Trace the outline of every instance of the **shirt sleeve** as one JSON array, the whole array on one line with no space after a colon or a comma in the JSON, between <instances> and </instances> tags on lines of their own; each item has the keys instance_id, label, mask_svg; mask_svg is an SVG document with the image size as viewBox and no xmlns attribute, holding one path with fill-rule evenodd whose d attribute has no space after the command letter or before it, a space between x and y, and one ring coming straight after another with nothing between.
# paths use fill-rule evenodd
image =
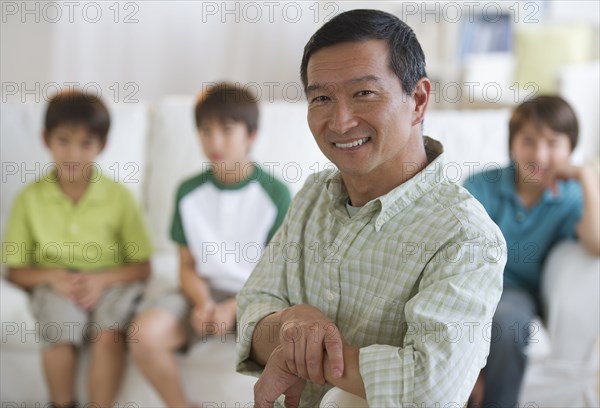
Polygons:
<instances>
[{"instance_id":1,"label":"shirt sleeve","mask_svg":"<svg viewBox=\"0 0 600 408\"><path fill-rule=\"evenodd\" d=\"M175 203L175 207L170 231L171 239L179 245L184 246L188 246L187 239L186 239L182 221L180 209L181 191L181 186L177 193Z\"/></svg>"},{"instance_id":2,"label":"shirt sleeve","mask_svg":"<svg viewBox=\"0 0 600 408\"><path fill-rule=\"evenodd\" d=\"M138 205L131 192L124 187L123 200L123 215L120 236L124 263L135 263L147 261L153 253L153 247L147 231L146 225Z\"/></svg>"},{"instance_id":3,"label":"shirt sleeve","mask_svg":"<svg viewBox=\"0 0 600 408\"><path fill-rule=\"evenodd\" d=\"M236 370L240 373L257 376L261 374L263 367L250 360L250 353L253 335L257 325L264 317L290 306L285 277L288 269L292 264L285 261L280 249L285 245L287 233L287 220L277 232L265 249L262 257L237 297L238 335L238 341L236 347ZM279 336L274 328L268 328L259 334L262 336ZM296 262L293 266L298 267Z\"/></svg>"},{"instance_id":4,"label":"shirt sleeve","mask_svg":"<svg viewBox=\"0 0 600 408\"><path fill-rule=\"evenodd\" d=\"M289 206L291 202L291 195L288 189L284 184L280 184L277 193L273 198L274 202L277 207L277 215L268 236L267 243L271 240L283 222L288 210Z\"/></svg>"},{"instance_id":5,"label":"shirt sleeve","mask_svg":"<svg viewBox=\"0 0 600 408\"><path fill-rule=\"evenodd\" d=\"M9 267L22 267L34 265L34 257L36 252L35 245L36 244L31 230L27 210L26 202L23 192L17 196L14 202L9 216L4 235L4 239L2 245L2 262Z\"/></svg>"},{"instance_id":6,"label":"shirt sleeve","mask_svg":"<svg viewBox=\"0 0 600 408\"><path fill-rule=\"evenodd\" d=\"M463 406L466 402L480 370L484 366L489 350L489 328L502 291L502 273L506 260L506 245L501 236L498 240L481 238L465 240L445 244L448 250L460 254L455 263L444 260L430 262L424 271L417 294L408 301L405 307L407 326L403 347L384 345L373 345L362 348L359 355L360 371L365 387L369 406L388 407L409 404L416 406Z\"/></svg>"}]
</instances>

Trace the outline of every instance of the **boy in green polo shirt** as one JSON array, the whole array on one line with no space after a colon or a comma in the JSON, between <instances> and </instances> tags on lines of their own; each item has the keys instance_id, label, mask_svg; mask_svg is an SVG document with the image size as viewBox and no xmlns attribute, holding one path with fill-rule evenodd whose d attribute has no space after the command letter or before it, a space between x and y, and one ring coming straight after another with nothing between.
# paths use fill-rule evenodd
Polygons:
<instances>
[{"instance_id":1,"label":"boy in green polo shirt","mask_svg":"<svg viewBox=\"0 0 600 408\"><path fill-rule=\"evenodd\" d=\"M3 245L3 260L8 266L10 281L31 292L31 304L43 346L42 357L44 371L53 406L71 406L75 405L76 347L86 340L90 343L91 353L89 399L100 407L112 406L120 383L124 361L126 329L143 287L142 283L150 274L149 258L152 248L138 207L131 194L125 187L103 176L94 162L105 146L110 123L108 110L98 98L75 91L59 94L50 101L46 112L43 139L53 158L55 167L52 173L25 187L15 200L7 225Z\"/></svg>"}]
</instances>

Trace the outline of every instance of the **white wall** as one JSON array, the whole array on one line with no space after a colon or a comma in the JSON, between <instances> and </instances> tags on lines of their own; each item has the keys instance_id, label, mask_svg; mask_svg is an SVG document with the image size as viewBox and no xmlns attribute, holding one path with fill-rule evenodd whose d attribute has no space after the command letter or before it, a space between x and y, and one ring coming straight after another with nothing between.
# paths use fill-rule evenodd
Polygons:
<instances>
[{"instance_id":1,"label":"white wall","mask_svg":"<svg viewBox=\"0 0 600 408\"><path fill-rule=\"evenodd\" d=\"M299 66L303 47L312 33L332 15L353 8L378 8L392 12L404 19L415 29L426 53L429 73L436 77L451 79L460 75L456 59L461 23L469 15L461 2L384 1L380 2L357 1L351 2L317 1L245 1L241 2L207 1L162 1L70 1L47 2L37 1L2 1L1 72L3 100L43 98L54 91L56 83L64 89L71 82L100 88L104 97L121 102L128 100L154 100L169 94L188 94L197 92L206 83L224 79L259 85L263 98L295 99L299 88ZM561 1L542 2L540 20L574 20L599 24L598 1ZM450 14L458 4L463 8L462 20L455 22ZM493 2L478 1L480 9ZM37 95L29 94L26 90L35 90L37 85ZM508 3L496 2L506 9Z\"/></svg>"}]
</instances>

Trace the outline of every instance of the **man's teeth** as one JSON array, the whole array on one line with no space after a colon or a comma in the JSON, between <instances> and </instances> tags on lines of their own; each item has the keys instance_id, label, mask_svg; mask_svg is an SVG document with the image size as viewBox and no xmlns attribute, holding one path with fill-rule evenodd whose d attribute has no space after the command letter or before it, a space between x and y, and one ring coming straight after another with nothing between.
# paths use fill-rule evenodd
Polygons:
<instances>
[{"instance_id":1,"label":"man's teeth","mask_svg":"<svg viewBox=\"0 0 600 408\"><path fill-rule=\"evenodd\" d=\"M336 147L341 148L349 148L358 146L363 144L370 138L366 137L365 138L357 140L353 142L347 143L335 143Z\"/></svg>"}]
</instances>

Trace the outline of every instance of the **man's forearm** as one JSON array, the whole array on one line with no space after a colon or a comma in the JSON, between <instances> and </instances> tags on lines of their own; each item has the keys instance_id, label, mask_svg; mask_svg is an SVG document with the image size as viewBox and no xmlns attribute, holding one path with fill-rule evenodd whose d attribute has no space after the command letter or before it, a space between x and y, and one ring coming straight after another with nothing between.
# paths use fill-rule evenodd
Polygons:
<instances>
[{"instance_id":1,"label":"man's forearm","mask_svg":"<svg viewBox=\"0 0 600 408\"><path fill-rule=\"evenodd\" d=\"M363 380L360 373L359 366L359 358L360 348L347 344L343 344L344 370L343 375L339 378L334 378L331 372L328 355L325 355L323 368L325 379L328 383L362 398L366 399L366 393Z\"/></svg>"},{"instance_id":2,"label":"man's forearm","mask_svg":"<svg viewBox=\"0 0 600 408\"><path fill-rule=\"evenodd\" d=\"M282 311L280 311L264 317L258 324L253 333L252 340L252 344L250 354L251 359L258 364L265 366L274 349L280 344L280 339L279 334L282 323Z\"/></svg>"}]
</instances>

